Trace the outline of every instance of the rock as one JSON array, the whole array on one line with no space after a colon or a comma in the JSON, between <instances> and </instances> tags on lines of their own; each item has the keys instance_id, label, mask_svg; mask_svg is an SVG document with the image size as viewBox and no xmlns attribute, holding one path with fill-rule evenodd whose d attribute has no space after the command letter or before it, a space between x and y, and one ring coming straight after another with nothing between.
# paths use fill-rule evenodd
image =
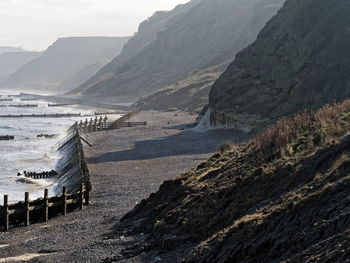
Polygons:
<instances>
[{"instance_id":1,"label":"rock","mask_svg":"<svg viewBox=\"0 0 350 263\"><path fill-rule=\"evenodd\" d=\"M283 8L266 25L254 43L237 55L235 60L215 83L210 94L210 101L211 123L216 126L225 125L250 130L257 127L264 127L282 117L295 114L306 109L316 109L327 103L344 100L350 96L350 77L348 73L350 69L350 54L348 50L350 43L347 26L350 22L349 10L350 4L347 0L333 1L305 0L286 1Z\"/></svg>"}]
</instances>

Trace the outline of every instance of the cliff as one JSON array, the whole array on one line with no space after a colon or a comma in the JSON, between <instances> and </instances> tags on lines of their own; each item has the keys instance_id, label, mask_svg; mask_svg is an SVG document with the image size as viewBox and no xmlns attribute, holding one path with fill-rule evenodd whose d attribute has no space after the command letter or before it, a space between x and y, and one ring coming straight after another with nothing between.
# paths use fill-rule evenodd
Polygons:
<instances>
[{"instance_id":1,"label":"cliff","mask_svg":"<svg viewBox=\"0 0 350 263\"><path fill-rule=\"evenodd\" d=\"M293 115L305 109L316 109L328 102L339 101L350 97L349 80L350 54L347 50L350 42L346 26L350 24L349 8L350 4L347 0L334 1L326 0L296 0L294 1L287 1L285 5L274 18L269 21L254 43L238 54L235 60L217 81L211 91L210 96L211 121L213 125L226 125L248 130L257 127L263 127L283 116Z\"/></svg>"},{"instance_id":2,"label":"cliff","mask_svg":"<svg viewBox=\"0 0 350 263\"><path fill-rule=\"evenodd\" d=\"M350 222L349 208L350 180L349 174L350 168L349 154L350 146L350 100L340 104L328 105L315 113L304 112L292 119L281 120L272 127L243 145L234 145L226 144L220 147L220 152L194 169L172 180L165 182L156 193L144 200L123 218L117 228L123 234L142 234L143 238L138 245L126 250L125 255L134 256L145 251L151 251L162 253L173 251L174 262L202 263L231 262L344 262L348 257Z\"/></svg>"},{"instance_id":3,"label":"cliff","mask_svg":"<svg viewBox=\"0 0 350 263\"><path fill-rule=\"evenodd\" d=\"M153 41L142 41L147 44L138 49L125 59L124 52L110 64L100 71L95 77L79 88L77 92L84 94L93 94L101 96L112 96L131 95L136 97L147 96L160 89L183 80L191 75L193 71L200 71L215 66L232 61L236 53L253 41L268 19L272 17L282 5L283 0L266 0L262 1L252 0L247 1L235 0L204 0L200 1L193 1L168 13L155 14L157 16L172 17L162 20L162 26L152 31ZM141 42L143 26L131 41ZM155 20L151 17L150 21ZM137 41L135 37L139 37Z\"/></svg>"},{"instance_id":4,"label":"cliff","mask_svg":"<svg viewBox=\"0 0 350 263\"><path fill-rule=\"evenodd\" d=\"M35 59L36 59L43 53L39 52L7 52L0 54L0 78L4 78L5 76L15 72L21 68L24 65Z\"/></svg>"},{"instance_id":5,"label":"cliff","mask_svg":"<svg viewBox=\"0 0 350 263\"><path fill-rule=\"evenodd\" d=\"M38 90L43 90L49 92L58 93L62 91L55 89L87 66L98 63L101 61L110 60L121 51L128 38L126 37L121 38L105 37L72 37L59 39L42 54L39 58L24 65L16 72L10 75L6 80L4 84L10 88Z\"/></svg>"}]
</instances>

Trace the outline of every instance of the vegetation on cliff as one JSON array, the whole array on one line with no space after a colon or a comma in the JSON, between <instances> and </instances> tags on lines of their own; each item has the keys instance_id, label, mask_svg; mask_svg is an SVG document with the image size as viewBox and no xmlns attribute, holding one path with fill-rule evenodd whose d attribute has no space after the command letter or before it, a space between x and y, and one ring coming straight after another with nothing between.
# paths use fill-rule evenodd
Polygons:
<instances>
[{"instance_id":1,"label":"vegetation on cliff","mask_svg":"<svg viewBox=\"0 0 350 263\"><path fill-rule=\"evenodd\" d=\"M349 197L350 189L350 99L342 103L327 105L316 112L305 112L291 119L282 119L261 134L243 145L225 145L220 148L220 152L198 167L163 184L157 193L144 200L121 220L122 229L130 233L145 233L147 238L142 244L142 250L155 249L183 249L191 253L188 257L186 252L182 259L188 262L308 262L320 260L333 262L342 261L349 257L350 231Z\"/></svg>"}]
</instances>

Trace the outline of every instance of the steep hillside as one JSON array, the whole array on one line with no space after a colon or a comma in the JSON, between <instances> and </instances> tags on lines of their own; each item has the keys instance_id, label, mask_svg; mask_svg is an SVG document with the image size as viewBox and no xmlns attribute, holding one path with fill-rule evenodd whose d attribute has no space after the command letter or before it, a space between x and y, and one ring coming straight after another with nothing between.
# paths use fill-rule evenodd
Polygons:
<instances>
[{"instance_id":1,"label":"steep hillside","mask_svg":"<svg viewBox=\"0 0 350 263\"><path fill-rule=\"evenodd\" d=\"M108 64L104 67L94 76L74 91L76 93L84 92L84 90L112 76L118 69L124 63L130 59L147 46L155 40L156 40L158 32L159 32L165 29L169 20L178 15L186 12L202 0L193 0L186 4L180 5L170 11L161 11L157 12L152 16L148 19L142 22L139 27L138 31L125 45L120 55L115 58Z\"/></svg>"},{"instance_id":2,"label":"steep hillside","mask_svg":"<svg viewBox=\"0 0 350 263\"><path fill-rule=\"evenodd\" d=\"M88 80L93 76L102 68L107 64L105 61L101 61L98 63L92 64L87 66L80 70L73 76L67 80L59 86L56 88L62 92L69 92L71 91L83 83Z\"/></svg>"},{"instance_id":3,"label":"steep hillside","mask_svg":"<svg viewBox=\"0 0 350 263\"><path fill-rule=\"evenodd\" d=\"M254 40L266 21L272 17L282 5L283 0L266 0L262 1L254 0L204 0L195 2L194 6L172 17L167 22L164 28L157 33L156 39L143 48L137 53L126 61L116 66L107 65L112 69L91 81L79 90L84 94L97 94L102 96L119 95L133 95L138 97L150 94L161 88L175 83L184 79L194 70L198 71L227 62L231 62L235 54Z\"/></svg>"},{"instance_id":4,"label":"steep hillside","mask_svg":"<svg viewBox=\"0 0 350 263\"><path fill-rule=\"evenodd\" d=\"M127 37L120 38L104 37L72 37L59 39L51 46L37 59L25 65L19 70L7 78L5 85L10 88L44 90L50 92L61 92L55 88L71 78L77 73L89 65L95 64L105 60L111 60L114 56L119 54L122 48L128 39Z\"/></svg>"},{"instance_id":5,"label":"steep hillside","mask_svg":"<svg viewBox=\"0 0 350 263\"><path fill-rule=\"evenodd\" d=\"M177 251L174 255L181 255L172 262L204 263L235 262L344 262L349 258L350 232L349 196L350 191L350 99L341 104L327 105L316 113L305 112L292 119L279 120L275 125L244 145L222 145L219 153L193 170L163 184L157 193L144 200L122 219L118 229L123 233L136 234L141 233L144 238L140 245L125 251L126 255L133 256L144 251L159 249L160 254L170 250Z\"/></svg>"},{"instance_id":6,"label":"steep hillside","mask_svg":"<svg viewBox=\"0 0 350 263\"><path fill-rule=\"evenodd\" d=\"M23 65L39 57L42 53L40 52L6 52L1 54L0 55L0 78L15 72L20 69Z\"/></svg>"},{"instance_id":7,"label":"steep hillside","mask_svg":"<svg viewBox=\"0 0 350 263\"><path fill-rule=\"evenodd\" d=\"M140 99L132 105L133 109L138 110L156 110L160 111L179 110L196 113L200 113L203 108L208 104L208 98L211 87L220 75L220 67L214 67L194 73L185 79L177 83L158 90L150 95Z\"/></svg>"},{"instance_id":8,"label":"steep hillside","mask_svg":"<svg viewBox=\"0 0 350 263\"><path fill-rule=\"evenodd\" d=\"M314 109L334 100L338 101L350 97L350 76L348 72L350 68L350 54L348 50L350 43L348 28L350 24L350 2L345 0L290 0L266 26L259 35L255 43L237 55L236 59L214 85L210 95L211 122L215 125L223 125L227 124L248 130L253 127L264 126L280 117L296 113L306 108Z\"/></svg>"}]
</instances>

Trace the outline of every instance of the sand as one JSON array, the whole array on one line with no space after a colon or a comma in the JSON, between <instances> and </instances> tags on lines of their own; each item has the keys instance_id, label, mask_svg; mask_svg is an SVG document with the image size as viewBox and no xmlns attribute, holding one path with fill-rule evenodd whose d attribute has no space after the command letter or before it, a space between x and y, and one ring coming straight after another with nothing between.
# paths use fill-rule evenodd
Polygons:
<instances>
[{"instance_id":1,"label":"sand","mask_svg":"<svg viewBox=\"0 0 350 263\"><path fill-rule=\"evenodd\" d=\"M189 124L193 122L196 116L181 112L141 112L131 121L148 121L149 125L145 127L128 128L91 134L94 141L94 147L85 146L93 187L91 195L91 204L82 211L71 213L64 217L55 218L46 223L38 224L14 229L6 233L0 233L0 259L16 258L25 255L35 255L29 262L108 262L108 258L117 258L123 249L132 245L136 242L138 237L128 237L120 236L109 238L113 228L120 218L142 200L158 189L161 183L195 167L212 155L220 144L229 141L241 141L246 137L231 130L213 131L206 133L195 133L187 130ZM117 262L156 262L160 259L164 262L170 262L166 257L152 258L152 254L144 254L130 259L121 259Z\"/></svg>"}]
</instances>

